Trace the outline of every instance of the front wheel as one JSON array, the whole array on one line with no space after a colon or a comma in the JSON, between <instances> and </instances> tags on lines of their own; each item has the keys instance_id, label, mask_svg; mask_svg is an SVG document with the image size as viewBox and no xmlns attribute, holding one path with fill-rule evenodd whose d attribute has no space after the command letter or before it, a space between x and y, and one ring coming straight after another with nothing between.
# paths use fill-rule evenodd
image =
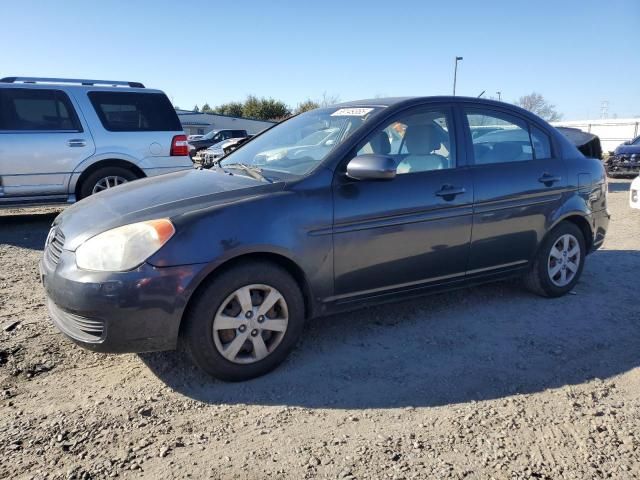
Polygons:
<instances>
[{"instance_id":1,"label":"front wheel","mask_svg":"<svg viewBox=\"0 0 640 480\"><path fill-rule=\"evenodd\" d=\"M585 240L582 231L575 224L568 222L563 222L553 229L544 240L529 271L524 280L528 289L542 296L551 297L559 297L571 291L578 281L583 269L586 252Z\"/></svg>"},{"instance_id":2,"label":"front wheel","mask_svg":"<svg viewBox=\"0 0 640 480\"><path fill-rule=\"evenodd\" d=\"M300 289L295 281L283 268L270 263L257 262L240 264L222 273L204 285L193 300L186 316L182 339L183 345L196 365L214 377L226 381L241 381L263 375L278 366L287 356L294 347L302 333L304 321L304 303Z\"/></svg>"}]
</instances>

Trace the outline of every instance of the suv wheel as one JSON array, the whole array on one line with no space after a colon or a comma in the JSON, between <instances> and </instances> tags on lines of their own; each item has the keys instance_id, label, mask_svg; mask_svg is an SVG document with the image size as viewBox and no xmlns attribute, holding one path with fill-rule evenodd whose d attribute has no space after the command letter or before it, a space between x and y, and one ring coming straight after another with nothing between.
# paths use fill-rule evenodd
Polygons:
<instances>
[{"instance_id":1,"label":"suv wheel","mask_svg":"<svg viewBox=\"0 0 640 480\"><path fill-rule=\"evenodd\" d=\"M287 356L294 347L302 333L304 321L304 304L302 294L295 280L283 269L276 265L261 262L241 264L215 277L194 298L186 316L182 339L183 345L196 365L212 376L225 381L241 381L263 375L278 366Z\"/></svg>"},{"instance_id":2,"label":"suv wheel","mask_svg":"<svg viewBox=\"0 0 640 480\"><path fill-rule=\"evenodd\" d=\"M586 252L586 246L582 231L575 224L568 222L563 222L551 231L544 240L538 252L529 272L525 277L525 284L529 290L542 296L551 297L561 296L572 290L578 281L583 269Z\"/></svg>"},{"instance_id":3,"label":"suv wheel","mask_svg":"<svg viewBox=\"0 0 640 480\"><path fill-rule=\"evenodd\" d=\"M87 177L83 182L80 188L80 199L85 198L91 195L137 179L138 178L136 174L126 168L114 166L115 167L107 167L98 169Z\"/></svg>"}]
</instances>

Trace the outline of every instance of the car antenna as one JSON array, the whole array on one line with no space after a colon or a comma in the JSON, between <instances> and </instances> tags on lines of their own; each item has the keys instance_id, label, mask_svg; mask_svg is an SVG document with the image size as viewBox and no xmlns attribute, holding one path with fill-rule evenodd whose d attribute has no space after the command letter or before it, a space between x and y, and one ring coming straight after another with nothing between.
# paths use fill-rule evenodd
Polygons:
<instances>
[{"instance_id":1,"label":"car antenna","mask_svg":"<svg viewBox=\"0 0 640 480\"><path fill-rule=\"evenodd\" d=\"M486 91L487 90L483 90L477 97L477 98L481 98L484 94Z\"/></svg>"}]
</instances>

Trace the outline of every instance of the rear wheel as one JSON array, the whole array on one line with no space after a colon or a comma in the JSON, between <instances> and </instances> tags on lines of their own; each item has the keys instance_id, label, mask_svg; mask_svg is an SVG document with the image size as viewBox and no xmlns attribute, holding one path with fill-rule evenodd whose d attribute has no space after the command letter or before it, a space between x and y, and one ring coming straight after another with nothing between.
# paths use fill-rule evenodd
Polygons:
<instances>
[{"instance_id":1,"label":"rear wheel","mask_svg":"<svg viewBox=\"0 0 640 480\"><path fill-rule=\"evenodd\" d=\"M82 183L80 189L80 199L85 198L91 195L137 179L138 177L135 173L130 170L123 167L114 166L101 168L90 174Z\"/></svg>"},{"instance_id":2,"label":"rear wheel","mask_svg":"<svg viewBox=\"0 0 640 480\"><path fill-rule=\"evenodd\" d=\"M228 381L240 381L263 375L278 366L294 347L302 333L304 318L304 306L302 294L295 280L282 268L270 263L258 262L241 264L217 276L200 290L189 309L182 337L183 344L196 365L214 377Z\"/></svg>"},{"instance_id":3,"label":"rear wheel","mask_svg":"<svg viewBox=\"0 0 640 480\"><path fill-rule=\"evenodd\" d=\"M529 271L524 280L528 289L542 296L553 297L561 296L572 290L578 281L583 269L586 252L585 240L582 231L575 224L568 222L563 222L551 231L544 240Z\"/></svg>"}]
</instances>

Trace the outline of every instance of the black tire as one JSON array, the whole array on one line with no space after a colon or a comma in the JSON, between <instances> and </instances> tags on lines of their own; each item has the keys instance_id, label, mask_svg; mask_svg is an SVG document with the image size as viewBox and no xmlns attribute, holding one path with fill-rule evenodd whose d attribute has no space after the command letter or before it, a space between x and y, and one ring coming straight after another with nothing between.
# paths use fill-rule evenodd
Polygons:
<instances>
[{"instance_id":1,"label":"black tire","mask_svg":"<svg viewBox=\"0 0 640 480\"><path fill-rule=\"evenodd\" d=\"M303 332L305 311L303 296L297 283L288 272L279 266L268 262L248 262L239 264L215 276L202 287L191 301L185 317L181 335L181 344L196 365L210 375L220 380L236 382L250 379L266 374L282 363L295 346ZM281 341L269 355L255 363L240 364L230 361L219 352L214 342L213 323L216 313L224 301L237 290L251 284L263 284L277 289L282 295L287 305L288 315L288 324Z\"/></svg>"},{"instance_id":2,"label":"black tire","mask_svg":"<svg viewBox=\"0 0 640 480\"><path fill-rule=\"evenodd\" d=\"M110 166L108 167L100 168L83 180L79 190L79 200L90 196L93 192L94 188L99 181L107 177L114 176L123 178L128 181L132 181L139 178L134 172L126 168L117 166Z\"/></svg>"},{"instance_id":3,"label":"black tire","mask_svg":"<svg viewBox=\"0 0 640 480\"><path fill-rule=\"evenodd\" d=\"M586 243L581 229L573 223L569 222L562 222L547 234L541 245L531 266L529 271L524 278L524 285L532 292L545 297L558 297L564 295L573 289L579 280L584 266L584 262L586 254ZM554 284L549 273L548 268L549 257L552 248L559 238L565 234L569 234L576 238L580 246L580 250L579 254L580 258L578 269L574 277L567 285L561 286Z\"/></svg>"}]
</instances>

